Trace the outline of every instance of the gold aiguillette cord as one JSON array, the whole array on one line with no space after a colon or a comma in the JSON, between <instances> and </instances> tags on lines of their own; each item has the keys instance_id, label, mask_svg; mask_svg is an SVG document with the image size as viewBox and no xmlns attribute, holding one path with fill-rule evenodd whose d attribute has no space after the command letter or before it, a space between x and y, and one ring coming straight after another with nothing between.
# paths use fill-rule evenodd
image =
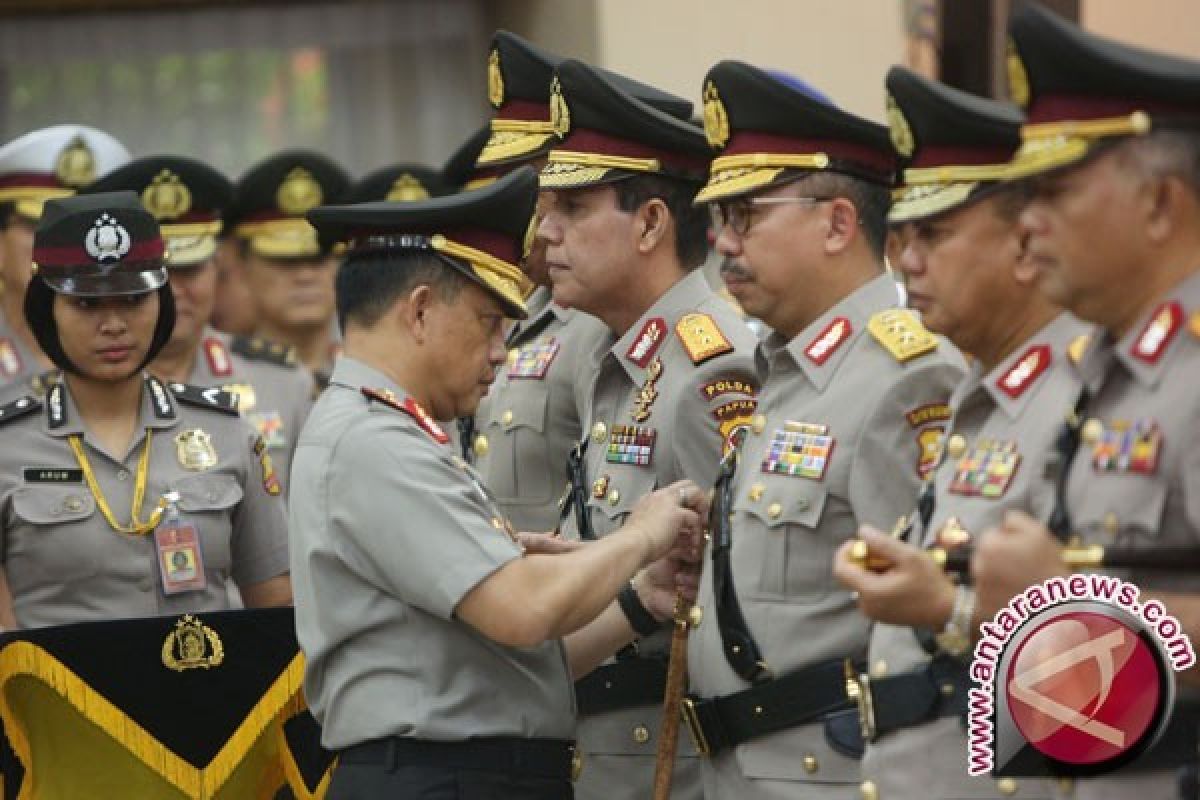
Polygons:
<instances>
[{"instance_id":1,"label":"gold aiguillette cord","mask_svg":"<svg viewBox=\"0 0 1200 800\"><path fill-rule=\"evenodd\" d=\"M156 528L163 514L164 506L162 502L157 505L147 520L140 522L139 517L144 500L148 473L152 433L151 429L146 429L145 443L138 463L130 515L130 525L122 525L117 521L96 479L85 452L81 436L77 434L70 435L67 440L84 474L86 483L102 515L113 530L117 532L132 535L145 535Z\"/></svg>"}]
</instances>

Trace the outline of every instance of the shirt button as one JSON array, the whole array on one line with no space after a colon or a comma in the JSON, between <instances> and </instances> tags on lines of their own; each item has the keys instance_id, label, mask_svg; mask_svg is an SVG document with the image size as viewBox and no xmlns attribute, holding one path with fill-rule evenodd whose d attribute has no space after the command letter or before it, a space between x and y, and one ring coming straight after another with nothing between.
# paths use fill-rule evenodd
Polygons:
<instances>
[{"instance_id":1,"label":"shirt button","mask_svg":"<svg viewBox=\"0 0 1200 800\"><path fill-rule=\"evenodd\" d=\"M1115 512L1110 511L1105 514L1102 522L1105 533L1111 537L1115 537L1119 531L1120 525L1119 520Z\"/></svg>"},{"instance_id":2,"label":"shirt button","mask_svg":"<svg viewBox=\"0 0 1200 800\"><path fill-rule=\"evenodd\" d=\"M803 767L806 773L811 774L815 774L818 770L819 765L816 757L812 754L807 754L802 758Z\"/></svg>"},{"instance_id":3,"label":"shirt button","mask_svg":"<svg viewBox=\"0 0 1200 800\"><path fill-rule=\"evenodd\" d=\"M650 733L647 727L643 725L638 725L633 730L633 739L639 744L644 744L648 742L650 738Z\"/></svg>"},{"instance_id":4,"label":"shirt button","mask_svg":"<svg viewBox=\"0 0 1200 800\"><path fill-rule=\"evenodd\" d=\"M121 469L117 474L117 478L121 481L125 481L129 479L130 475L129 470Z\"/></svg>"},{"instance_id":5,"label":"shirt button","mask_svg":"<svg viewBox=\"0 0 1200 800\"><path fill-rule=\"evenodd\" d=\"M473 445L473 451L477 457L483 457L489 452L489 442L486 435L480 434L475 438Z\"/></svg>"},{"instance_id":6,"label":"shirt button","mask_svg":"<svg viewBox=\"0 0 1200 800\"><path fill-rule=\"evenodd\" d=\"M875 661L871 670L872 677L879 678L886 677L888 670L888 665L886 660L880 659Z\"/></svg>"},{"instance_id":7,"label":"shirt button","mask_svg":"<svg viewBox=\"0 0 1200 800\"><path fill-rule=\"evenodd\" d=\"M1105 431L1103 423L1099 419L1093 418L1089 418L1082 426L1080 435L1083 443L1090 445L1097 443L1102 437Z\"/></svg>"},{"instance_id":8,"label":"shirt button","mask_svg":"<svg viewBox=\"0 0 1200 800\"><path fill-rule=\"evenodd\" d=\"M963 455L966 449L966 439L960 434L953 434L948 439L946 445L946 451L949 456L953 458L958 458Z\"/></svg>"},{"instance_id":9,"label":"shirt button","mask_svg":"<svg viewBox=\"0 0 1200 800\"><path fill-rule=\"evenodd\" d=\"M766 419L764 415L756 415L752 421L752 429L755 434L761 434L765 428L766 423Z\"/></svg>"},{"instance_id":10,"label":"shirt button","mask_svg":"<svg viewBox=\"0 0 1200 800\"><path fill-rule=\"evenodd\" d=\"M879 796L877 788L873 781L863 781L860 785L860 793L862 800L878 800Z\"/></svg>"},{"instance_id":11,"label":"shirt button","mask_svg":"<svg viewBox=\"0 0 1200 800\"><path fill-rule=\"evenodd\" d=\"M778 519L782 513L782 507L780 503L776 502L770 505L767 510L768 516L772 519Z\"/></svg>"},{"instance_id":12,"label":"shirt button","mask_svg":"<svg viewBox=\"0 0 1200 800\"><path fill-rule=\"evenodd\" d=\"M1013 796L1017 791L1018 787L1017 783L1012 777L999 778L996 783L998 791L1005 796Z\"/></svg>"},{"instance_id":13,"label":"shirt button","mask_svg":"<svg viewBox=\"0 0 1200 800\"><path fill-rule=\"evenodd\" d=\"M619 503L620 499L620 493L618 489L614 488L608 493L608 497L607 499L610 506L615 506Z\"/></svg>"},{"instance_id":14,"label":"shirt button","mask_svg":"<svg viewBox=\"0 0 1200 800\"><path fill-rule=\"evenodd\" d=\"M762 484L753 484L749 491L749 499L755 502L759 501L762 497L766 487Z\"/></svg>"},{"instance_id":15,"label":"shirt button","mask_svg":"<svg viewBox=\"0 0 1200 800\"><path fill-rule=\"evenodd\" d=\"M508 351L507 360L508 364L514 364L518 360L520 352L518 348L513 348Z\"/></svg>"},{"instance_id":16,"label":"shirt button","mask_svg":"<svg viewBox=\"0 0 1200 800\"><path fill-rule=\"evenodd\" d=\"M607 435L607 426L602 422L598 422L593 426L591 434L594 442L603 443Z\"/></svg>"},{"instance_id":17,"label":"shirt button","mask_svg":"<svg viewBox=\"0 0 1200 800\"><path fill-rule=\"evenodd\" d=\"M504 425L510 425L514 417L512 410L505 410L501 416L501 420Z\"/></svg>"}]
</instances>

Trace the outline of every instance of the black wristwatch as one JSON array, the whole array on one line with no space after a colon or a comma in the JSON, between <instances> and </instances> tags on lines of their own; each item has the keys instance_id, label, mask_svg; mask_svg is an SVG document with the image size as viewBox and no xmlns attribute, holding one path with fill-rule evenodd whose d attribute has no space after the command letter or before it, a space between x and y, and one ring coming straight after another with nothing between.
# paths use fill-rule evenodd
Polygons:
<instances>
[{"instance_id":1,"label":"black wristwatch","mask_svg":"<svg viewBox=\"0 0 1200 800\"><path fill-rule=\"evenodd\" d=\"M617 602L635 632L640 636L646 636L652 634L660 629L662 625L645 607L641 601L633 584L629 583L617 594Z\"/></svg>"}]
</instances>

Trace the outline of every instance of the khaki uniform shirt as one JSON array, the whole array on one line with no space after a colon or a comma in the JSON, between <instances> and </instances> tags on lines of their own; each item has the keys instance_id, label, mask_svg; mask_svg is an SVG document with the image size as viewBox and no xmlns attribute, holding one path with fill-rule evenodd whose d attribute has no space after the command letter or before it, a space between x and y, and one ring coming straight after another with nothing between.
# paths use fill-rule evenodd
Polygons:
<instances>
[{"instance_id":1,"label":"khaki uniform shirt","mask_svg":"<svg viewBox=\"0 0 1200 800\"><path fill-rule=\"evenodd\" d=\"M1081 386L1067 352L1084 344L1090 327L1064 312L985 375L979 363L973 364L964 381L955 388L947 408L930 407L926 417L935 422L953 410L953 421L944 440L944 456L933 476L935 504L927 530L916 524L911 539L929 548L938 542L938 534L950 519L974 536L1000 523L1006 510L1020 509L1045 522L1054 507L1054 481L1047 471L1056 460L1055 442ZM966 733L959 717L946 717L891 733L868 745L862 764L863 778L875 784L879 798L923 797L932 800L956 800L960 798L1052 797L1054 791L1048 783L1029 779L998 781L983 777L971 778L966 772ZM876 623L870 635L869 674L873 679L919 669L931 660L910 628Z\"/></svg>"},{"instance_id":2,"label":"khaki uniform shirt","mask_svg":"<svg viewBox=\"0 0 1200 800\"><path fill-rule=\"evenodd\" d=\"M1200 273L1193 274L1171 290L1117 342L1097 336L1079 364L1081 377L1092 393L1080 447L1068 476L1067 505L1073 530L1085 543L1149 548L1200 545L1200 395L1196 391L1196 378L1200 373ZM1076 782L1075 797L1083 799L1175 797L1175 770L1150 773L1116 775ZM1200 582L1195 575L1146 572L1121 574L1144 590L1194 593L1200 590Z\"/></svg>"},{"instance_id":3,"label":"khaki uniform shirt","mask_svg":"<svg viewBox=\"0 0 1200 800\"><path fill-rule=\"evenodd\" d=\"M576 386L583 366L596 343L608 334L601 321L575 310L566 309L551 302L549 290L541 286L529 297L530 317L515 324L508 337L509 357L476 413L477 429L472 446L477 471L515 527L522 531L549 531L559 523L559 502L564 492L567 455L581 437L583 426L576 404Z\"/></svg>"},{"instance_id":4,"label":"khaki uniform shirt","mask_svg":"<svg viewBox=\"0 0 1200 800\"><path fill-rule=\"evenodd\" d=\"M0 313L0 387L22 383L44 371L40 355L34 352L25 344L24 340L8 327L6 321Z\"/></svg>"},{"instance_id":5,"label":"khaki uniform shirt","mask_svg":"<svg viewBox=\"0 0 1200 800\"><path fill-rule=\"evenodd\" d=\"M815 663L865 654L869 622L833 576L831 567L834 551L865 523L889 530L911 507L924 473L932 468L941 427L921 410L946 404L953 386L962 378L962 361L954 347L924 331L911 313L894 309L898 297L889 275L881 275L842 300L790 342L775 333L761 344L758 355L760 372L764 377L757 414L744 441L733 486L731 571L745 619L773 673L780 676ZM858 797L859 764L828 747L821 722L762 736L703 762L706 797L771 798ZM689 688L702 697L723 696L749 687L725 661L714 607L711 559L706 559L698 601L705 614L689 641ZM925 347L895 355L888 348L901 346L903 335L913 335ZM883 341L867 329L873 324L884 328ZM885 331L899 321L903 326L898 333Z\"/></svg>"},{"instance_id":6,"label":"khaki uniform shirt","mask_svg":"<svg viewBox=\"0 0 1200 800\"><path fill-rule=\"evenodd\" d=\"M290 515L297 634L307 659L305 685L308 704L323 727L322 743L333 750L390 735L445 741L491 736L570 738L574 731L573 697L564 648L558 640L519 650L498 645L453 615L458 604L471 589L521 553L496 505L486 496L476 474L448 445L448 437L400 387L362 362L343 356L302 432L294 463ZM367 398L362 388L391 394L391 403Z\"/></svg>"},{"instance_id":7,"label":"khaki uniform shirt","mask_svg":"<svg viewBox=\"0 0 1200 800\"><path fill-rule=\"evenodd\" d=\"M287 532L278 483L270 461L255 451L259 436L233 410L228 394L206 400L197 389L150 379L143 394L138 430L126 453L110 453L91 439L65 382L52 388L43 400L10 392L0 417L0 517L3 527L3 557L17 620L22 628L241 607L239 588L287 573ZM148 480L139 519L146 519L165 492L177 491L180 521L195 527L203 562L206 587L167 596L163 591L154 534L134 535L115 532L104 517L67 439L78 434L100 490L119 524L129 524L139 460L150 437ZM200 431L199 461L177 439L184 433Z\"/></svg>"},{"instance_id":8,"label":"khaki uniform shirt","mask_svg":"<svg viewBox=\"0 0 1200 800\"><path fill-rule=\"evenodd\" d=\"M714 293L698 269L674 285L619 339L607 331L584 360L579 406L589 420L585 472L591 488L588 509L595 535L602 536L621 527L638 499L657 488L688 477L702 487L711 485L717 473L725 437L736 423L746 421L753 412L757 383L753 363L754 336L729 304ZM660 709L657 705L593 715L580 720L579 743L584 756L584 771L575 791L579 800L644 800L651 792ZM675 796L682 799L700 796L692 743L684 735L679 746L684 774L677 774ZM642 653L665 652L669 644L665 633L641 642ZM570 513L563 528L568 536L578 536L575 515Z\"/></svg>"},{"instance_id":9,"label":"khaki uniform shirt","mask_svg":"<svg viewBox=\"0 0 1200 800\"><path fill-rule=\"evenodd\" d=\"M312 404L315 382L308 370L297 364L289 349L274 351L262 341L246 337L234 337L208 328L200 344L189 380L191 384L205 387L218 386L236 395L240 412L263 437L285 489L289 484L290 465L297 438Z\"/></svg>"}]
</instances>

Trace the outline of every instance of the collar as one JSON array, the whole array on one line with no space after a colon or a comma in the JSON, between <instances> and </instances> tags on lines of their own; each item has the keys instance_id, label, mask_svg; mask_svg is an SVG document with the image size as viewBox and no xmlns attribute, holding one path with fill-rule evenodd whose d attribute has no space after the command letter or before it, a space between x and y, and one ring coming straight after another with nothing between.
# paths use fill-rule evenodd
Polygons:
<instances>
[{"instance_id":1,"label":"collar","mask_svg":"<svg viewBox=\"0 0 1200 800\"><path fill-rule=\"evenodd\" d=\"M675 324L681 316L696 309L712 297L713 293L700 269L694 269L666 291L620 338L613 341L611 335L605 339L597 350L595 360L597 364L608 354L620 363L637 386L644 382L650 364L656 355L660 354L671 335Z\"/></svg>"},{"instance_id":2,"label":"collar","mask_svg":"<svg viewBox=\"0 0 1200 800\"><path fill-rule=\"evenodd\" d=\"M1088 327L1068 312L1063 312L1056 316L1033 336L1017 347L1001 362L984 376L978 377L973 388L980 388L988 394L992 403L1011 419L1018 418L1045 383L1048 374L1068 361L1067 348L1080 335L1088 331ZM972 365L970 375L974 376L982 371L977 363Z\"/></svg>"},{"instance_id":3,"label":"collar","mask_svg":"<svg viewBox=\"0 0 1200 800\"><path fill-rule=\"evenodd\" d=\"M529 315L525 320L515 320L506 336L506 346L511 348L539 335L553 321L564 322L571 312L552 301L551 290L547 287L537 286L526 301L526 305Z\"/></svg>"},{"instance_id":4,"label":"collar","mask_svg":"<svg viewBox=\"0 0 1200 800\"><path fill-rule=\"evenodd\" d=\"M188 382L195 385L206 386L216 385L224 381L227 382L235 376L236 369L229 346L228 335L219 332L207 325L203 331L195 356Z\"/></svg>"},{"instance_id":5,"label":"collar","mask_svg":"<svg viewBox=\"0 0 1200 800\"><path fill-rule=\"evenodd\" d=\"M1140 384L1147 388L1155 388L1167 366L1180 350L1180 342L1187 338L1191 315L1200 309L1200 270L1183 280L1150 308L1113 347L1113 355Z\"/></svg>"},{"instance_id":6,"label":"collar","mask_svg":"<svg viewBox=\"0 0 1200 800\"><path fill-rule=\"evenodd\" d=\"M330 383L356 391L376 402L380 402L406 414L439 444L447 444L450 440L440 424L430 416L410 394L380 371L358 360L342 355L335 364Z\"/></svg>"},{"instance_id":7,"label":"collar","mask_svg":"<svg viewBox=\"0 0 1200 800\"><path fill-rule=\"evenodd\" d=\"M45 418L46 430L49 435L62 438L72 435L86 435L86 430L77 406L66 382L63 378L47 391L45 399ZM172 428L177 424L178 415L176 402L164 383L147 374L144 378L139 417L135 430Z\"/></svg>"},{"instance_id":8,"label":"collar","mask_svg":"<svg viewBox=\"0 0 1200 800\"><path fill-rule=\"evenodd\" d=\"M861 286L845 297L783 346L779 347L783 337L773 333L765 343L764 352L770 352L773 346L784 351L818 391L823 391L853 348L855 341L867 332L867 325L872 315L885 309L897 307L899 298L892 277L885 272Z\"/></svg>"}]
</instances>

